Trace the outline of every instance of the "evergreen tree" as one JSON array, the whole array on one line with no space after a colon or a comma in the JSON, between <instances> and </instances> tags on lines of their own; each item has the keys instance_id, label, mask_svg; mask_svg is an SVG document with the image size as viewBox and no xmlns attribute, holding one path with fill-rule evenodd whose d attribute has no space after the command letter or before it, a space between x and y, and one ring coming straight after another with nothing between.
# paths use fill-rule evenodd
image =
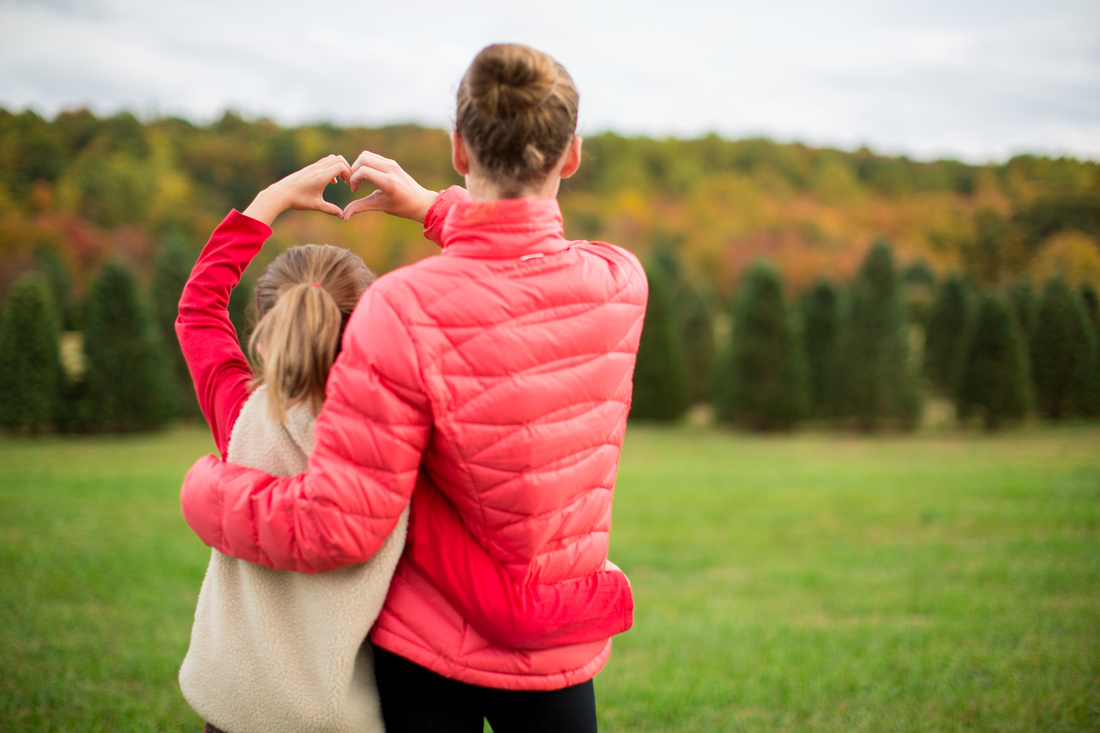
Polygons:
<instances>
[{"instance_id":1,"label":"evergreen tree","mask_svg":"<svg viewBox=\"0 0 1100 733\"><path fill-rule=\"evenodd\" d=\"M1037 307L1033 288L1029 279L1021 279L1013 284L1009 289L1009 303L1022 337L1030 349L1030 341L1035 325Z\"/></svg>"},{"instance_id":2,"label":"evergreen tree","mask_svg":"<svg viewBox=\"0 0 1100 733\"><path fill-rule=\"evenodd\" d=\"M1080 287L1080 296L1087 315L1095 330L1100 324L1100 296L1098 296L1096 288L1090 282L1084 282Z\"/></svg>"},{"instance_id":3,"label":"evergreen tree","mask_svg":"<svg viewBox=\"0 0 1100 733\"><path fill-rule=\"evenodd\" d=\"M1081 299L1094 330L1097 337L1098 344L1100 344L1100 298L1095 287L1090 282L1084 282L1081 287Z\"/></svg>"},{"instance_id":4,"label":"evergreen tree","mask_svg":"<svg viewBox=\"0 0 1100 733\"><path fill-rule=\"evenodd\" d=\"M935 275L923 259L918 259L905 268L901 276L902 288L902 298L906 311L906 315L909 322L923 327L927 322L935 290L936 280Z\"/></svg>"},{"instance_id":5,"label":"evergreen tree","mask_svg":"<svg viewBox=\"0 0 1100 733\"><path fill-rule=\"evenodd\" d=\"M1096 415L1100 410L1100 368L1098 361L1096 334L1090 323L1079 297L1061 275L1048 282L1039 303L1034 334L1031 340L1031 359L1036 405L1040 416L1052 419Z\"/></svg>"},{"instance_id":6,"label":"evergreen tree","mask_svg":"<svg viewBox=\"0 0 1100 733\"><path fill-rule=\"evenodd\" d=\"M653 266L662 270L662 276L669 287L672 300L674 331L680 343L686 369L689 404L709 400L715 354L715 339L713 319L708 304L687 276L679 261L670 249L664 248L658 250Z\"/></svg>"},{"instance_id":7,"label":"evergreen tree","mask_svg":"<svg viewBox=\"0 0 1100 733\"><path fill-rule=\"evenodd\" d=\"M808 373L809 415L823 418L829 414L830 396L835 388L837 346L839 322L839 294L830 282L822 280L804 294L801 303L803 329L802 333Z\"/></svg>"},{"instance_id":8,"label":"evergreen tree","mask_svg":"<svg viewBox=\"0 0 1100 733\"><path fill-rule=\"evenodd\" d=\"M888 244L880 241L871 248L851 286L842 319L838 365L838 385L835 414L853 421L860 430L876 430L888 425L909 429L916 425L920 412L920 400L910 358L903 311L892 253Z\"/></svg>"},{"instance_id":9,"label":"evergreen tree","mask_svg":"<svg viewBox=\"0 0 1100 733\"><path fill-rule=\"evenodd\" d=\"M36 272L21 277L13 287L0 329L0 427L19 433L38 434L52 430L56 424L60 407L63 376L59 352L59 326L51 290L45 278Z\"/></svg>"},{"instance_id":10,"label":"evergreen tree","mask_svg":"<svg viewBox=\"0 0 1100 733\"><path fill-rule=\"evenodd\" d=\"M689 284L685 283L687 290L677 310L684 357L688 380L688 397L690 403L709 401L716 347L713 321L710 310L705 301Z\"/></svg>"},{"instance_id":11,"label":"evergreen tree","mask_svg":"<svg viewBox=\"0 0 1100 733\"><path fill-rule=\"evenodd\" d=\"M84 345L86 365L83 416L88 428L99 431L135 431L161 427L171 419L174 409L174 384L164 354L164 346L141 299L132 276L120 263L107 263L97 278L89 295Z\"/></svg>"},{"instance_id":12,"label":"evergreen tree","mask_svg":"<svg viewBox=\"0 0 1100 733\"><path fill-rule=\"evenodd\" d=\"M76 321L76 315L71 296L72 282L69 269L61 258L52 250L45 247L39 247L35 252L35 269L45 277L50 289L54 302L54 311L57 317L59 330L75 330L77 326Z\"/></svg>"},{"instance_id":13,"label":"evergreen tree","mask_svg":"<svg viewBox=\"0 0 1100 733\"><path fill-rule=\"evenodd\" d=\"M190 374L175 332L175 323L178 313L179 301L195 260L189 253L186 238L172 232L164 239L156 261L151 299L154 317L169 365L176 382L176 393L179 397L177 414L197 417L201 415Z\"/></svg>"},{"instance_id":14,"label":"evergreen tree","mask_svg":"<svg viewBox=\"0 0 1100 733\"><path fill-rule=\"evenodd\" d=\"M674 332L673 299L660 268L647 269L649 295L633 380L633 393L630 417L638 419L672 421L682 417L688 406L688 383L681 345Z\"/></svg>"},{"instance_id":15,"label":"evergreen tree","mask_svg":"<svg viewBox=\"0 0 1100 733\"><path fill-rule=\"evenodd\" d=\"M902 277L904 284L918 284L930 287L934 286L936 281L935 275L924 259L918 259L905 268Z\"/></svg>"},{"instance_id":16,"label":"evergreen tree","mask_svg":"<svg viewBox=\"0 0 1100 733\"><path fill-rule=\"evenodd\" d=\"M971 315L970 298L963 280L957 274L951 274L945 279L933 305L928 321L923 358L924 373L933 387L943 394L952 395L956 393L957 380L962 363L969 333Z\"/></svg>"},{"instance_id":17,"label":"evergreen tree","mask_svg":"<svg viewBox=\"0 0 1100 733\"><path fill-rule=\"evenodd\" d=\"M243 278L232 291L227 309L230 320L238 336L242 349L248 354L248 343L251 332L252 318L249 313L254 311L254 292L251 282Z\"/></svg>"},{"instance_id":18,"label":"evergreen tree","mask_svg":"<svg viewBox=\"0 0 1100 733\"><path fill-rule=\"evenodd\" d=\"M763 430L788 429L807 414L808 404L806 367L801 345L796 337L789 311L784 300L779 272L771 264L761 261L753 264L743 278L733 310L733 331L730 351L716 397L717 413L721 419L735 422L750 429Z\"/></svg>"},{"instance_id":19,"label":"evergreen tree","mask_svg":"<svg viewBox=\"0 0 1100 733\"><path fill-rule=\"evenodd\" d=\"M963 421L976 414L982 417L986 429L995 430L1006 421L1023 418L1027 413L1029 402L1029 373L1025 345L1009 308L999 297L983 297L966 347L958 380L957 401L959 418Z\"/></svg>"}]
</instances>

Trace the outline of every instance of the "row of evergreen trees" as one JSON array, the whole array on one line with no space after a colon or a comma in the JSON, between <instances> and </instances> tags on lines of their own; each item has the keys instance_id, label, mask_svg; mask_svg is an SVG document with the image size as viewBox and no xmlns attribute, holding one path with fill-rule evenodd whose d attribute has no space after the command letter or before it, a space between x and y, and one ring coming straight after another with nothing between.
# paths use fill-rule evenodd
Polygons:
<instances>
[{"instance_id":1,"label":"row of evergreen trees","mask_svg":"<svg viewBox=\"0 0 1100 733\"><path fill-rule=\"evenodd\" d=\"M1089 285L1075 291L1061 276L1049 281L1038 299L1026 280L1001 293L984 293L954 274L943 280L923 322L914 325L903 301L901 280L888 244L877 244L869 252L852 283L841 289L823 280L788 305L779 271L763 260L746 271L729 314L730 336L719 350L712 304L699 294L673 255L661 251L649 269L650 295L635 377L632 419L676 420L694 403L712 402L718 419L756 430L786 430L805 418L862 430L909 429L919 424L924 393L950 399L960 420L980 419L990 430L1034 412L1045 419L1100 416L1100 301ZM148 297L144 297L129 270L117 261L102 268L80 309L69 302L65 275L49 262L18 280L0 317L0 427L21 433L154 430L179 416L199 416L190 377L173 332L179 297L195 257L181 238L168 237L161 247ZM82 333L81 368L64 370L59 347L61 329L71 330L77 320ZM251 293L246 286L234 291L230 314L243 334L243 307Z\"/></svg>"},{"instance_id":2,"label":"row of evergreen trees","mask_svg":"<svg viewBox=\"0 0 1100 733\"><path fill-rule=\"evenodd\" d=\"M767 261L756 262L744 275L729 316L732 327L727 346L718 353L706 306L668 255L660 255L649 269L650 298L636 372L632 418L678 420L692 403L708 398L718 418L754 430L788 429L804 418L865 431L914 428L920 421L925 393L951 400L961 421L980 420L990 430L1034 412L1046 419L1100 416L1100 309L1095 290L1087 285L1076 291L1060 276L1049 281L1038 300L1025 280L1004 293L982 291L955 275L948 276L940 286L924 322L911 323L912 310L903 303L901 278L887 243L872 246L854 280L843 289L821 280L792 306L785 301L781 274Z\"/></svg>"},{"instance_id":3,"label":"row of evergreen trees","mask_svg":"<svg viewBox=\"0 0 1100 733\"><path fill-rule=\"evenodd\" d=\"M932 307L927 328L924 365L929 384L941 394L953 398L960 416L966 418L980 408L989 427L996 427L1002 420L1024 416L1032 407L1039 416L1049 419L1100 416L1100 307L1095 289L1087 284L1075 291L1061 275L1047 282L1040 298L1036 299L1029 281L1019 281L1004 294L983 295L956 275L946 278Z\"/></svg>"},{"instance_id":4,"label":"row of evergreen trees","mask_svg":"<svg viewBox=\"0 0 1100 733\"><path fill-rule=\"evenodd\" d=\"M174 329L179 299L196 256L181 238L169 236L161 247L149 293L142 293L130 269L118 261L106 264L95 279L83 303L70 303L67 275L51 257L40 258L38 268L22 276L13 287L0 319L0 427L10 432L33 435L51 432L130 432L161 428L175 418L200 416L192 384ZM239 333L243 333L244 305L251 296L246 284L233 292L231 315ZM63 368L61 332L80 329L76 340Z\"/></svg>"}]
</instances>

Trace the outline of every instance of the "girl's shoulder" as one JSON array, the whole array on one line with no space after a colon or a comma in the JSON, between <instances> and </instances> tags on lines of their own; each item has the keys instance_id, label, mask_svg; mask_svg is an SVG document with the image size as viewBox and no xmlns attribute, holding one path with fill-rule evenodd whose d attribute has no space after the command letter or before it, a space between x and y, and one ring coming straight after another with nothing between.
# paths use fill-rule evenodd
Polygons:
<instances>
[{"instance_id":1,"label":"girl's shoulder","mask_svg":"<svg viewBox=\"0 0 1100 733\"><path fill-rule=\"evenodd\" d=\"M231 462L251 468L261 469L275 476L292 476L304 472L308 466L308 459L313 447L313 428L315 420L307 404L297 404L287 409L285 419L281 422L273 420L267 413L267 387L262 385L254 390L242 407L230 437L227 459Z\"/></svg>"}]
</instances>

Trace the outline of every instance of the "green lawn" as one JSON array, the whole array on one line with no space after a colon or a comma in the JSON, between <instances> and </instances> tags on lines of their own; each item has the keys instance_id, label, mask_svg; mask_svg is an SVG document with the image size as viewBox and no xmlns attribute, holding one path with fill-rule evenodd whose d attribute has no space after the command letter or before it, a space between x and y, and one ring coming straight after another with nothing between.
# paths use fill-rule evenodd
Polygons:
<instances>
[{"instance_id":1,"label":"green lawn","mask_svg":"<svg viewBox=\"0 0 1100 733\"><path fill-rule=\"evenodd\" d=\"M596 681L602 730L889 731L1100 731L1100 426L1024 430L999 436L943 433L876 439L810 434L760 438L695 427L668 429L630 427L619 475L611 555L632 577L637 602L635 629L617 639L611 661ZM203 430L195 429L121 439L0 440L0 729L56 731L198 730L200 724L177 691L176 672L185 650L194 601L209 554L179 518L178 485L190 462L212 448Z\"/></svg>"}]
</instances>

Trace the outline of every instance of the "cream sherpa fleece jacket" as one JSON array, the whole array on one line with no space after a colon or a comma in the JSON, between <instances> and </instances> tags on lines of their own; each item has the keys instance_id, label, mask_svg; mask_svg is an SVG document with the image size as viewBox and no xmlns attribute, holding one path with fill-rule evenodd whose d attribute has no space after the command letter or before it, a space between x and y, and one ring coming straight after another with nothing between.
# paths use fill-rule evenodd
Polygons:
<instances>
[{"instance_id":1,"label":"cream sherpa fleece jacket","mask_svg":"<svg viewBox=\"0 0 1100 733\"><path fill-rule=\"evenodd\" d=\"M366 563L326 573L311 575L273 570L214 551L198 599L190 646L178 676L184 697L205 720L230 733L383 731L370 645L363 643L382 607L405 542L408 508L379 552ZM305 471L313 443L313 416L304 404L291 408L282 424L267 418L266 389L261 386L248 398L232 430L227 460L279 476L291 476Z\"/></svg>"}]
</instances>

